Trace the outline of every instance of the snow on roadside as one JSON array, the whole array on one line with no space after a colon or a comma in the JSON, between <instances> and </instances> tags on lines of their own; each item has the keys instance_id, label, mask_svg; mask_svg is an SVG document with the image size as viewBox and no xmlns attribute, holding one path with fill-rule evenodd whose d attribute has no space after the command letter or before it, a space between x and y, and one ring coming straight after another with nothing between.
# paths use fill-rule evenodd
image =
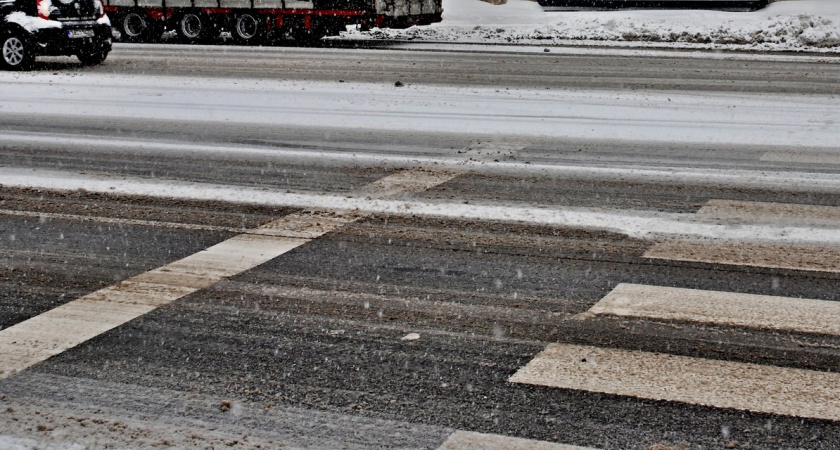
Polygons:
<instances>
[{"instance_id":1,"label":"snow on roadside","mask_svg":"<svg viewBox=\"0 0 840 450\"><path fill-rule=\"evenodd\" d=\"M527 0L511 0L505 5L492 5L476 0L444 0L444 19L442 23L402 30L378 29L367 32L354 31L344 35L356 39L386 39L412 41L521 44L528 45L631 45L635 46L774 51L803 51L829 53L840 53L840 2L833 0L807 0L775 2L763 10L752 12L684 11L649 10L581 12L544 12L537 3Z\"/></svg>"}]
</instances>

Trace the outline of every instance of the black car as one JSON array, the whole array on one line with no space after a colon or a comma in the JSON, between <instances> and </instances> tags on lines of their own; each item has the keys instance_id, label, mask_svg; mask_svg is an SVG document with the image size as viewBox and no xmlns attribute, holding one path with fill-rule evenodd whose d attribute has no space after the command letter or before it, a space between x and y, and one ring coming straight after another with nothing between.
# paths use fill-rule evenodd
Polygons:
<instances>
[{"instance_id":1,"label":"black car","mask_svg":"<svg viewBox=\"0 0 840 450\"><path fill-rule=\"evenodd\" d=\"M84 65L95 65L104 61L111 49L111 25L105 13L101 0L0 0L0 68L8 70L20 70L29 67L36 56L76 55Z\"/></svg>"}]
</instances>

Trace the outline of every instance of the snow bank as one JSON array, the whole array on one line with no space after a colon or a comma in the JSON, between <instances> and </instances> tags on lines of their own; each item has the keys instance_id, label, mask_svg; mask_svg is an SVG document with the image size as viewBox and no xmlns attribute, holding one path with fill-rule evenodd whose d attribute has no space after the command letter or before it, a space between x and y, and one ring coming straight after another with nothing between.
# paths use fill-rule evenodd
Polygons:
<instances>
[{"instance_id":1,"label":"snow bank","mask_svg":"<svg viewBox=\"0 0 840 450\"><path fill-rule=\"evenodd\" d=\"M351 38L472 43L498 43L536 45L582 44L729 49L739 50L804 51L831 53L840 53L840 2L835 0L810 0L777 2L758 12L678 11L651 10L582 12L544 12L537 3L526 0L511 0L505 5L492 5L476 0L444 0L444 19L442 23L403 30L376 29L369 32L349 32Z\"/></svg>"}]
</instances>

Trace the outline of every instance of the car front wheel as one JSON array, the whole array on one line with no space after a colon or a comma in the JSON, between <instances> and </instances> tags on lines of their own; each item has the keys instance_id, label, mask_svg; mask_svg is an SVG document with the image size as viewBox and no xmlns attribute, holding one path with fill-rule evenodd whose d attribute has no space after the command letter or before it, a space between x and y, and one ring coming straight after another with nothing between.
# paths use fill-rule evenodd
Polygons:
<instances>
[{"instance_id":1,"label":"car front wheel","mask_svg":"<svg viewBox=\"0 0 840 450\"><path fill-rule=\"evenodd\" d=\"M29 67L34 60L34 55L31 47L25 39L18 33L11 33L2 37L2 42L0 45L0 64L4 70L23 70Z\"/></svg>"}]
</instances>

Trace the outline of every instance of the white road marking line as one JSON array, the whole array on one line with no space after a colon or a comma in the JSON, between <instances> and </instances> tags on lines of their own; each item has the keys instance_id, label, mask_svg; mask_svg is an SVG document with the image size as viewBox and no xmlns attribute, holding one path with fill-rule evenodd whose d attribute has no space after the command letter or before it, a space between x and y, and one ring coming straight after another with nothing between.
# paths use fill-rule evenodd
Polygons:
<instances>
[{"instance_id":1,"label":"white road marking line","mask_svg":"<svg viewBox=\"0 0 840 450\"><path fill-rule=\"evenodd\" d=\"M774 151L764 153L759 160L767 162L784 162L791 163L840 165L840 153L834 152L819 152L797 151Z\"/></svg>"},{"instance_id":2,"label":"white road marking line","mask_svg":"<svg viewBox=\"0 0 840 450\"><path fill-rule=\"evenodd\" d=\"M840 302L689 289L629 284L621 283L587 312L594 314L706 323L821 334L840 335Z\"/></svg>"},{"instance_id":3,"label":"white road marking line","mask_svg":"<svg viewBox=\"0 0 840 450\"><path fill-rule=\"evenodd\" d=\"M501 435L487 434L464 431L456 431L436 450L494 450L498 449L513 450L595 450L590 448L560 444L549 442L510 437Z\"/></svg>"},{"instance_id":4,"label":"white road marking line","mask_svg":"<svg viewBox=\"0 0 840 450\"><path fill-rule=\"evenodd\" d=\"M320 236L359 219L361 215L324 213L299 213L284 217L232 238L175 262L128 279L87 295L0 331L0 379L10 376L50 357L63 352L105 332L173 301L271 260ZM394 174L394 185L405 184L419 190L422 186L430 187L448 178L428 176L419 172L417 183L410 183L413 172ZM381 181L383 185L389 185L389 180Z\"/></svg>"},{"instance_id":5,"label":"white road marking line","mask_svg":"<svg viewBox=\"0 0 840 450\"><path fill-rule=\"evenodd\" d=\"M828 245L824 246L812 245L778 244L725 241L673 241L656 244L644 253L645 258L656 259L758 267L808 271L840 273L840 247Z\"/></svg>"},{"instance_id":6,"label":"white road marking line","mask_svg":"<svg viewBox=\"0 0 840 450\"><path fill-rule=\"evenodd\" d=\"M647 399L673 401L706 406L836 421L840 421L840 374L724 361L709 360L680 356L562 344L550 344L546 349L510 378L510 382L627 396Z\"/></svg>"},{"instance_id":7,"label":"white road marking line","mask_svg":"<svg viewBox=\"0 0 840 450\"><path fill-rule=\"evenodd\" d=\"M606 230L642 239L658 239L676 237L694 237L752 241L812 243L822 245L840 245L840 233L833 229L769 225L732 225L711 223L696 214L686 214L628 211L605 211L601 209L581 208L475 205L455 203L353 198L347 196L287 193L252 187L241 187L179 181L153 180L130 177L111 177L35 169L17 169L0 167L0 184L11 187L33 187L63 191L84 189L88 191L121 195L140 195L149 197L223 201L237 203L306 208L334 211L349 211L359 214L380 213L411 217L436 217L466 220L470 219Z\"/></svg>"},{"instance_id":8,"label":"white road marking line","mask_svg":"<svg viewBox=\"0 0 840 450\"><path fill-rule=\"evenodd\" d=\"M698 214L725 219L739 219L745 221L783 222L787 224L794 224L810 226L830 226L835 227L840 226L840 207L811 205L762 202L758 202L723 200L710 200L699 210Z\"/></svg>"}]
</instances>

